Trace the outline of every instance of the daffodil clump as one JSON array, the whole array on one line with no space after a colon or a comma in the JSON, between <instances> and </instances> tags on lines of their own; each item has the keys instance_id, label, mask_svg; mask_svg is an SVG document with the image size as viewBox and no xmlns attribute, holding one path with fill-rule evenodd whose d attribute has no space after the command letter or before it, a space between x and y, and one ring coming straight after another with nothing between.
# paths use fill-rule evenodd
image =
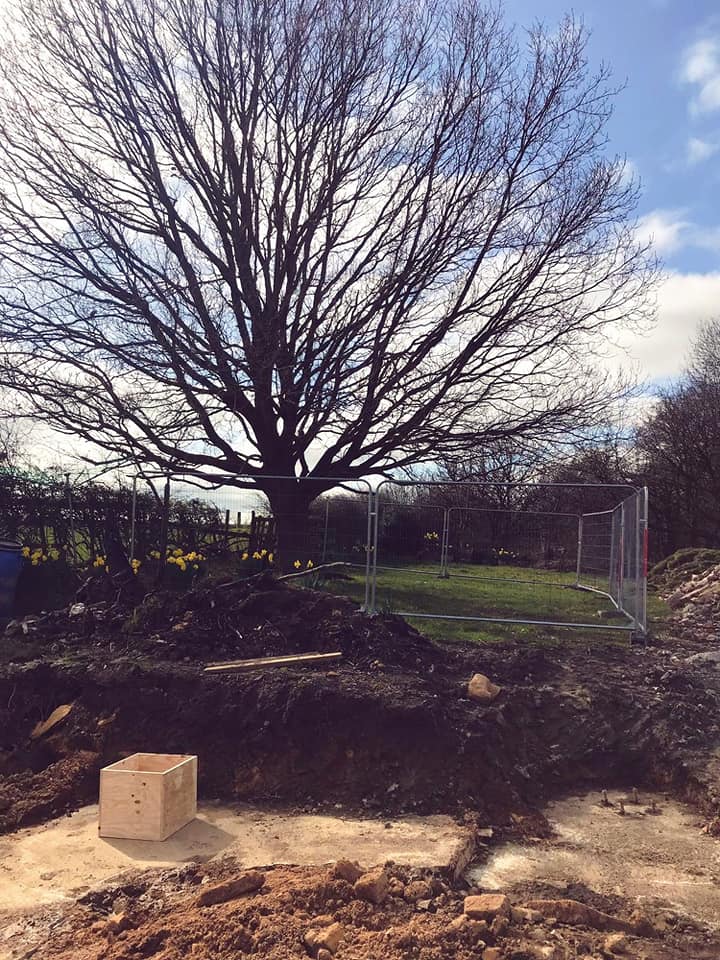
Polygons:
<instances>
[{"instance_id":1,"label":"daffodil clump","mask_svg":"<svg viewBox=\"0 0 720 960\"><path fill-rule=\"evenodd\" d=\"M92 565L94 569L95 568L99 570L104 570L105 573L109 573L110 571L107 561L107 558L103 555L96 555Z\"/></svg>"},{"instance_id":2,"label":"daffodil clump","mask_svg":"<svg viewBox=\"0 0 720 960\"><path fill-rule=\"evenodd\" d=\"M42 547L34 549L26 545L22 547L21 553L24 559L28 560L32 566L38 566L49 561L54 562L59 560L61 556L60 551L53 547L45 551Z\"/></svg>"},{"instance_id":3,"label":"daffodil clump","mask_svg":"<svg viewBox=\"0 0 720 960\"><path fill-rule=\"evenodd\" d=\"M241 554L241 562L256 561L263 561L269 565L272 565L274 561L274 554L266 549L263 549L259 551L254 551L251 555L247 550Z\"/></svg>"},{"instance_id":4,"label":"daffodil clump","mask_svg":"<svg viewBox=\"0 0 720 960\"><path fill-rule=\"evenodd\" d=\"M311 560L307 560L306 564L304 562L298 559L293 562L293 565L297 571L305 567L305 569L312 569L314 566L314 562Z\"/></svg>"},{"instance_id":5,"label":"daffodil clump","mask_svg":"<svg viewBox=\"0 0 720 960\"><path fill-rule=\"evenodd\" d=\"M428 543L434 544L439 541L439 535L437 531L428 531L424 534L424 538Z\"/></svg>"},{"instance_id":6,"label":"daffodil clump","mask_svg":"<svg viewBox=\"0 0 720 960\"><path fill-rule=\"evenodd\" d=\"M204 568L203 565L206 558L203 554L194 550L187 552L181 548L174 548L168 552L165 563L175 570L180 575L184 575L192 577L198 576Z\"/></svg>"}]
</instances>

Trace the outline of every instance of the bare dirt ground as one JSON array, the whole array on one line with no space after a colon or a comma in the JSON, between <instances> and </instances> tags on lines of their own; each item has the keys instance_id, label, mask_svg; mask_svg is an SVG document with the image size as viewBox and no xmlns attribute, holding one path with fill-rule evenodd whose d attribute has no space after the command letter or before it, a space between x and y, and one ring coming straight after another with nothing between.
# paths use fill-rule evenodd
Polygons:
<instances>
[{"instance_id":1,"label":"bare dirt ground","mask_svg":"<svg viewBox=\"0 0 720 960\"><path fill-rule=\"evenodd\" d=\"M486 861L469 870L469 880L488 890L539 890L566 891L571 883L579 883L607 897L623 896L651 909L666 907L669 911L690 916L713 926L720 921L720 842L705 831L696 810L665 795L642 792L635 795L607 790L607 804L598 792L564 798L550 803L545 811L552 829L551 838L506 843L495 847Z\"/></svg>"},{"instance_id":2,"label":"bare dirt ground","mask_svg":"<svg viewBox=\"0 0 720 960\"><path fill-rule=\"evenodd\" d=\"M712 838L720 821L720 669L701 655L709 648L702 627L677 639L670 624L647 649L595 641L549 646L442 644L425 639L397 618L366 618L340 598L263 581L202 588L185 597L155 596L133 611L101 603L70 617L65 611L5 634L0 677L0 827L9 832L96 801L98 768L138 749L199 754L201 799L263 803L268 808L312 814L338 809L384 820L404 813L453 815L486 831L480 860L505 842L553 835L540 809L545 802L584 789L659 790L693 805L696 831ZM198 905L199 890L247 867L220 854L220 859L138 874L81 895L74 905L42 908L30 916L8 918L10 932L0 944L8 956L174 958L189 954L221 960L244 955L349 960L385 958L517 960L624 956L649 959L720 958L720 936L702 913L643 901L640 915L634 891L617 892L570 877L566 889L507 885L514 905L541 902L528 913L462 921L464 900L478 880L454 879L415 867L391 866L383 902L371 903L344 879L329 879L327 867L276 867L266 870L263 888L211 907ZM311 650L342 650L344 658L330 670L292 669L219 676L202 675L203 661ZM467 698L468 679L479 671L503 688L487 705ZM341 924L343 936L326 955L307 931ZM38 734L36 726L63 704L71 708L55 726Z\"/></svg>"}]
</instances>

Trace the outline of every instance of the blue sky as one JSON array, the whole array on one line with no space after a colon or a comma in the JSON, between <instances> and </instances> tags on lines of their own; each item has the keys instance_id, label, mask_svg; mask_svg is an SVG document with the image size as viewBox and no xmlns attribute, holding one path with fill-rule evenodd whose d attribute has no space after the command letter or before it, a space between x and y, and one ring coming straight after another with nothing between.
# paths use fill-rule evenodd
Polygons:
<instances>
[{"instance_id":1,"label":"blue sky","mask_svg":"<svg viewBox=\"0 0 720 960\"><path fill-rule=\"evenodd\" d=\"M692 335L701 321L720 314L720 4L706 0L579 0L573 3L555 0L506 0L507 19L521 26L539 20L551 25L570 11L591 30L590 50L591 64L608 63L616 80L627 85L617 98L609 130L612 150L625 156L642 184L642 196L639 211L642 232L652 238L666 269L666 279L658 291L658 317L655 327L640 337L625 337L623 342L641 375L653 382L669 380L681 371Z\"/></svg>"}]
</instances>

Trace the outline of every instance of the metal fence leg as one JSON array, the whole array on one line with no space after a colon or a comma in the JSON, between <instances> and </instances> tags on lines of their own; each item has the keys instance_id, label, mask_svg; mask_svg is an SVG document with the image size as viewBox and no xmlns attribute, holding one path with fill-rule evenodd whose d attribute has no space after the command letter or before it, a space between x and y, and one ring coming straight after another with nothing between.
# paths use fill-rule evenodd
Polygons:
<instances>
[{"instance_id":1,"label":"metal fence leg","mask_svg":"<svg viewBox=\"0 0 720 960\"><path fill-rule=\"evenodd\" d=\"M636 638L639 642L647 643L647 548L648 526L648 491L645 486L636 495L636 618Z\"/></svg>"},{"instance_id":2,"label":"metal fence leg","mask_svg":"<svg viewBox=\"0 0 720 960\"><path fill-rule=\"evenodd\" d=\"M69 513L69 523L72 562L75 567L78 561L76 535L74 519L74 508L72 494L72 489L70 483L70 476L68 472L65 475L67 496Z\"/></svg>"},{"instance_id":3,"label":"metal fence leg","mask_svg":"<svg viewBox=\"0 0 720 960\"><path fill-rule=\"evenodd\" d=\"M369 487L367 495L367 519L365 553L365 587L364 602L362 608L363 612L369 613L373 613L371 591L372 565L372 550L373 512L373 491Z\"/></svg>"},{"instance_id":4,"label":"metal fence leg","mask_svg":"<svg viewBox=\"0 0 720 960\"><path fill-rule=\"evenodd\" d=\"M322 564L326 563L328 538L329 516L329 499L325 498L325 514L324 523L323 540L321 560Z\"/></svg>"},{"instance_id":5,"label":"metal fence leg","mask_svg":"<svg viewBox=\"0 0 720 960\"><path fill-rule=\"evenodd\" d=\"M582 553L583 539L583 516L581 515L578 519L577 559L576 562L576 585L580 586L581 572Z\"/></svg>"},{"instance_id":6,"label":"metal fence leg","mask_svg":"<svg viewBox=\"0 0 720 960\"><path fill-rule=\"evenodd\" d=\"M136 527L137 493L137 477L133 477L131 507L130 530L130 560L135 559Z\"/></svg>"},{"instance_id":7,"label":"metal fence leg","mask_svg":"<svg viewBox=\"0 0 720 960\"><path fill-rule=\"evenodd\" d=\"M380 495L379 490L370 494L372 505L372 531L370 548L371 560L370 578L371 582L369 609L368 613L375 614L377 611L377 561L378 555L379 521Z\"/></svg>"},{"instance_id":8,"label":"metal fence leg","mask_svg":"<svg viewBox=\"0 0 720 960\"><path fill-rule=\"evenodd\" d=\"M440 560L440 578L445 579L449 578L448 560L449 535L450 519L449 520L450 508L446 508L443 512L443 521Z\"/></svg>"}]
</instances>

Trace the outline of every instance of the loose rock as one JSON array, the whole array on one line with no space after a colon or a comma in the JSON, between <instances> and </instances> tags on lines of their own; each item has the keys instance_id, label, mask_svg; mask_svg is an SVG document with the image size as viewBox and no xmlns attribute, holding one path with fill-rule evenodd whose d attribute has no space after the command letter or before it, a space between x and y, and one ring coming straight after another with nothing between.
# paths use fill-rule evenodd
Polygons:
<instances>
[{"instance_id":1,"label":"loose rock","mask_svg":"<svg viewBox=\"0 0 720 960\"><path fill-rule=\"evenodd\" d=\"M626 953L628 944L627 937L622 933L615 933L606 938L603 947L604 952L611 955L618 955Z\"/></svg>"},{"instance_id":2,"label":"loose rock","mask_svg":"<svg viewBox=\"0 0 720 960\"><path fill-rule=\"evenodd\" d=\"M317 960L323 960L320 956L320 950L328 951L332 956L336 952L344 936L345 931L341 923L335 922L326 927L309 929L305 935L304 940L307 947L317 958Z\"/></svg>"},{"instance_id":3,"label":"loose rock","mask_svg":"<svg viewBox=\"0 0 720 960\"><path fill-rule=\"evenodd\" d=\"M501 691L501 687L491 682L488 677L480 673L476 673L470 680L468 684L467 693L469 698L482 703L490 703L498 696Z\"/></svg>"},{"instance_id":4,"label":"loose rock","mask_svg":"<svg viewBox=\"0 0 720 960\"><path fill-rule=\"evenodd\" d=\"M342 879L353 885L362 875L363 871L357 862L354 862L347 859L341 859L334 864L331 870L331 875L337 879Z\"/></svg>"},{"instance_id":5,"label":"loose rock","mask_svg":"<svg viewBox=\"0 0 720 960\"><path fill-rule=\"evenodd\" d=\"M482 960L502 960L502 952L500 948L496 947L487 947L483 952L482 956Z\"/></svg>"},{"instance_id":6,"label":"loose rock","mask_svg":"<svg viewBox=\"0 0 720 960\"><path fill-rule=\"evenodd\" d=\"M494 920L497 916L510 917L510 902L505 894L483 894L466 897L464 901L464 913L472 919L490 921Z\"/></svg>"},{"instance_id":7,"label":"loose rock","mask_svg":"<svg viewBox=\"0 0 720 960\"><path fill-rule=\"evenodd\" d=\"M627 932L632 933L635 929L633 924L611 916L577 901L568 899L558 900L533 900L528 902L526 906L531 909L538 911L544 918L553 918L561 923L569 925L585 926L601 930Z\"/></svg>"},{"instance_id":8,"label":"loose rock","mask_svg":"<svg viewBox=\"0 0 720 960\"><path fill-rule=\"evenodd\" d=\"M265 884L265 874L256 870L250 870L231 880L208 887L199 896L197 900L198 906L210 906L234 899L246 893L260 889Z\"/></svg>"},{"instance_id":9,"label":"loose rock","mask_svg":"<svg viewBox=\"0 0 720 960\"><path fill-rule=\"evenodd\" d=\"M543 918L542 914L538 911L519 906L513 906L511 909L511 918L514 923L536 923L541 922Z\"/></svg>"},{"instance_id":10,"label":"loose rock","mask_svg":"<svg viewBox=\"0 0 720 960\"><path fill-rule=\"evenodd\" d=\"M377 905L382 904L388 895L389 887L389 879L387 874L384 869L380 868L363 874L354 884L354 889L357 896L362 899Z\"/></svg>"},{"instance_id":11,"label":"loose rock","mask_svg":"<svg viewBox=\"0 0 720 960\"><path fill-rule=\"evenodd\" d=\"M405 888L405 899L409 902L417 902L421 900L432 898L432 891L430 885L425 881L420 880L410 882Z\"/></svg>"}]
</instances>

